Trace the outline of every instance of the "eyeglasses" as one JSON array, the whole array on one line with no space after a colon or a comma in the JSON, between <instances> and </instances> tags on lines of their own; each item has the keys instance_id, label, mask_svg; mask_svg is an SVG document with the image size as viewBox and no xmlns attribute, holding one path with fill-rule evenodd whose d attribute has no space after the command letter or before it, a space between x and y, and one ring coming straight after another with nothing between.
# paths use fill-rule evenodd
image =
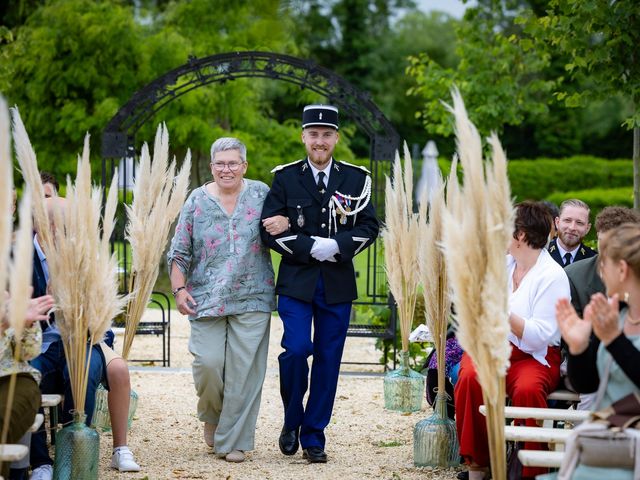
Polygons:
<instances>
[{"instance_id":1,"label":"eyeglasses","mask_svg":"<svg viewBox=\"0 0 640 480\"><path fill-rule=\"evenodd\" d=\"M226 166L230 171L235 172L239 170L244 163L245 162L233 162L227 163L219 162L215 162L211 164L216 171L221 172L225 170Z\"/></svg>"}]
</instances>

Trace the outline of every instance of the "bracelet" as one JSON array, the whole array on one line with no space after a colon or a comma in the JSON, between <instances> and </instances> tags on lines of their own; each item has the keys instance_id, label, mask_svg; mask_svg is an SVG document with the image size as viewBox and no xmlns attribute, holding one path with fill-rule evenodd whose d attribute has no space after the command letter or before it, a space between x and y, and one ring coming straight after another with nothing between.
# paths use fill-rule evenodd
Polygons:
<instances>
[{"instance_id":1,"label":"bracelet","mask_svg":"<svg viewBox=\"0 0 640 480\"><path fill-rule=\"evenodd\" d=\"M172 289L172 294L174 297L182 290L187 288L184 286L182 286L177 288L173 290Z\"/></svg>"}]
</instances>

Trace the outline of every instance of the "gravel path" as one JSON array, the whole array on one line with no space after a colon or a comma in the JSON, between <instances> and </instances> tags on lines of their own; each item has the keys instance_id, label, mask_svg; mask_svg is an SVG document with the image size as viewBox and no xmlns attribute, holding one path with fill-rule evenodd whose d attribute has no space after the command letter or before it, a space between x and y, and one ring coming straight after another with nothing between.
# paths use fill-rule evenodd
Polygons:
<instances>
[{"instance_id":1,"label":"gravel path","mask_svg":"<svg viewBox=\"0 0 640 480\"><path fill-rule=\"evenodd\" d=\"M384 410L382 370L380 366L345 365L339 380L337 396L331 423L326 430L328 463L311 465L301 459L301 453L287 458L279 452L277 442L282 420L282 410L278 382L277 356L280 352L281 324L277 316L272 321L268 367L256 433L256 448L243 464L230 464L216 457L202 440L202 427L195 414L196 397L190 369L191 357L187 349L189 326L186 319L176 311L172 313L171 340L171 368L142 366L138 363L131 364L132 387L140 396L136 417L129 435L129 443L143 472L123 474L109 469L112 435L101 433L101 450L100 479L223 479L228 480L261 479L390 479L456 479L456 471L424 469L413 467L413 425L431 413L425 403L421 412L405 415ZM347 338L344 360L376 362L381 353L374 348L374 339ZM152 336L140 336L135 339L131 358L154 358L161 350L161 338ZM146 318L150 320L157 316L157 311L149 310ZM122 345L119 337L116 345Z\"/></svg>"}]
</instances>

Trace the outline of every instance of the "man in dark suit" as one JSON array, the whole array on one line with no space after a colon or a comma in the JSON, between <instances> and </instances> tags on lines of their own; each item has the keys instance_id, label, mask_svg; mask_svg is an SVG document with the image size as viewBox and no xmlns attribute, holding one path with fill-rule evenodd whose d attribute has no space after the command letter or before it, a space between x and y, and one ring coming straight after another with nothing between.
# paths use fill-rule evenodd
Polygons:
<instances>
[{"instance_id":1,"label":"man in dark suit","mask_svg":"<svg viewBox=\"0 0 640 480\"><path fill-rule=\"evenodd\" d=\"M277 281L278 311L284 326L282 345L285 351L279 356L281 393L285 414L279 445L283 455L294 455L301 443L304 457L312 463L326 463L324 430L330 420L336 391L340 364L349 321L352 302L357 296L353 257L375 241L379 227L371 201L371 178L366 169L335 160L332 155L338 139L338 110L329 105L310 105L304 108L302 139L307 151L307 158L276 168L272 187L265 201L262 214L262 237L264 242L282 255ZM273 225L268 217L282 215L289 218L289 230L278 235L271 235ZM311 354L313 359L307 404L303 406L303 398L307 390L309 370L307 361Z\"/></svg>"},{"instance_id":2,"label":"man in dark suit","mask_svg":"<svg viewBox=\"0 0 640 480\"><path fill-rule=\"evenodd\" d=\"M569 278L571 291L571 302L579 316L582 318L584 309L589 302L593 294L598 293L605 293L605 287L598 273L599 256L597 254L585 260L572 264L564 269ZM629 208L617 206L610 206L603 209L596 217L595 224L598 239L600 239L604 233L625 223L640 223L640 214L635 210Z\"/></svg>"},{"instance_id":3,"label":"man in dark suit","mask_svg":"<svg viewBox=\"0 0 640 480\"><path fill-rule=\"evenodd\" d=\"M558 264L565 267L577 261L592 257L598 253L581 242L589 231L591 226L589 222L589 217L590 209L586 203L577 199L570 199L563 202L560 207L560 215L554 219L557 232L557 237L550 242L548 246L548 250L550 254Z\"/></svg>"},{"instance_id":4,"label":"man in dark suit","mask_svg":"<svg viewBox=\"0 0 640 480\"><path fill-rule=\"evenodd\" d=\"M599 254L583 260L565 267L565 272L569 279L571 295L571 302L577 313L582 319L584 310L590 301L592 295L596 293L607 293L601 278L598 273L599 261ZM610 206L603 209L596 217L595 224L598 240L607 232L625 223L640 223L640 214L635 210L629 208L617 206ZM581 400L577 408L581 410L590 410L595 400L595 394L580 394Z\"/></svg>"}]
</instances>

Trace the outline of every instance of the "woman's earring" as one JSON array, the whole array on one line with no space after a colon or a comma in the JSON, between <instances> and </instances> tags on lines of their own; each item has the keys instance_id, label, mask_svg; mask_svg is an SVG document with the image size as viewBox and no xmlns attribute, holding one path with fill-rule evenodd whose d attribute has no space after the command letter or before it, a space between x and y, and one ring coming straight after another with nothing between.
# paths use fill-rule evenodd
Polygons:
<instances>
[{"instance_id":1,"label":"woman's earring","mask_svg":"<svg viewBox=\"0 0 640 480\"><path fill-rule=\"evenodd\" d=\"M630 295L628 291L626 291L625 293L624 291L623 297L623 301L628 304L629 297Z\"/></svg>"}]
</instances>

